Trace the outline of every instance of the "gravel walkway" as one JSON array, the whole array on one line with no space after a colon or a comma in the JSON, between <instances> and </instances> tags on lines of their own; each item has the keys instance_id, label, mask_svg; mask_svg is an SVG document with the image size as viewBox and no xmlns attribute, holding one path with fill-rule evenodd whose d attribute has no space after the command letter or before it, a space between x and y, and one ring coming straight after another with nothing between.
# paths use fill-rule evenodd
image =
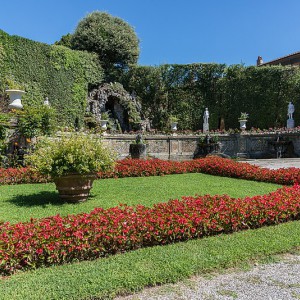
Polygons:
<instances>
[{"instance_id":1,"label":"gravel walkway","mask_svg":"<svg viewBox=\"0 0 300 300\"><path fill-rule=\"evenodd\" d=\"M145 289L143 292L130 296L117 298L116 300L228 300L232 299L245 300L289 300L300 299L300 255L293 255L289 254L284 256L280 262L264 265L255 266L248 272L236 271L233 273L218 275L210 279L206 279L202 277L196 277L177 284L169 284L157 287Z\"/></svg>"},{"instance_id":2,"label":"gravel walkway","mask_svg":"<svg viewBox=\"0 0 300 300\"><path fill-rule=\"evenodd\" d=\"M285 254L280 261L281 262L254 266L251 270L246 272L240 271L229 272L224 274L213 276L209 279L198 276L192 278L176 284L168 284L146 289L139 293L129 296L116 298L116 300L229 300L233 299L242 300L300 300L300 255ZM300 168L300 159L269 159L267 160L247 160L249 163L272 169L295 167Z\"/></svg>"},{"instance_id":3,"label":"gravel walkway","mask_svg":"<svg viewBox=\"0 0 300 300\"><path fill-rule=\"evenodd\" d=\"M256 165L262 167L271 169L286 168L293 167L300 168L300 158L282 158L280 159L248 159L243 162L245 162Z\"/></svg>"}]
</instances>

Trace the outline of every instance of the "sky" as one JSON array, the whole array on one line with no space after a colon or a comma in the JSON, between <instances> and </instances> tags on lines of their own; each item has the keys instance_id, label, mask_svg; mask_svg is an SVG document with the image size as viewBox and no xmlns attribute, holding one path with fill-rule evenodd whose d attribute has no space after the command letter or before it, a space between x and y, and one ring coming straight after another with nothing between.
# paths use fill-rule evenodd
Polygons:
<instances>
[{"instance_id":1,"label":"sky","mask_svg":"<svg viewBox=\"0 0 300 300\"><path fill-rule=\"evenodd\" d=\"M89 13L97 10L106 12L127 22L133 27L140 41L140 55L138 63L142 65L180 64L199 63L215 63L255 65L258 55L262 56L264 62L272 60L295 52L300 51L300 0L294 0L1 0L0 11L0 28L11 35L17 35L44 43L51 44L60 39L62 35L74 32L79 21Z\"/></svg>"}]
</instances>

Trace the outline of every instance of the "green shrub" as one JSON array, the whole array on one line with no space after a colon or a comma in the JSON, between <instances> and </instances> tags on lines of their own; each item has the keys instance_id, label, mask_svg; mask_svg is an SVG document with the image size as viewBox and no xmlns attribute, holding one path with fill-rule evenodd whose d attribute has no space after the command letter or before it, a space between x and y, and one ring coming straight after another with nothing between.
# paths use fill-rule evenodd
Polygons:
<instances>
[{"instance_id":1,"label":"green shrub","mask_svg":"<svg viewBox=\"0 0 300 300\"><path fill-rule=\"evenodd\" d=\"M31 107L27 106L23 111L17 111L16 113L18 117L18 122L17 127L18 133L27 138L30 138L42 135L50 135L55 132L57 121L56 110L48 106L43 105L39 107Z\"/></svg>"},{"instance_id":2,"label":"green shrub","mask_svg":"<svg viewBox=\"0 0 300 300\"><path fill-rule=\"evenodd\" d=\"M35 151L30 155L26 156L26 162L30 164L33 168L41 174L49 175L53 178L73 173L86 174L109 170L114 166L115 157L113 152L104 146L101 140L92 137L87 135L74 134L69 136L64 136L60 138L42 138L37 142Z\"/></svg>"},{"instance_id":3,"label":"green shrub","mask_svg":"<svg viewBox=\"0 0 300 300\"><path fill-rule=\"evenodd\" d=\"M119 81L123 84L124 88L129 91L135 91L138 96L143 108L143 114L152 121L153 127L157 129L166 129L169 115L176 115L180 117L180 128L197 130L202 129L203 116L206 106L210 111L210 129L217 129L224 123L226 129L239 127L237 121L241 111L246 111L251 117L246 127L264 128L285 126L287 117L287 105L292 100L296 105L300 105L299 95L300 91L300 69L288 66L272 66L260 67L237 65L227 66L223 64L200 64L147 66L131 66ZM294 119L300 119L300 110L295 110Z\"/></svg>"}]
</instances>

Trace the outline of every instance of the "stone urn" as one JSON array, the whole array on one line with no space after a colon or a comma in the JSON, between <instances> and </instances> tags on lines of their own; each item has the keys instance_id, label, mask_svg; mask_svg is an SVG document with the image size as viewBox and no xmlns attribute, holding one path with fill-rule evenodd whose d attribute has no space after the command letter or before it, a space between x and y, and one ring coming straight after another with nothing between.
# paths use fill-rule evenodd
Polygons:
<instances>
[{"instance_id":1,"label":"stone urn","mask_svg":"<svg viewBox=\"0 0 300 300\"><path fill-rule=\"evenodd\" d=\"M247 120L239 120L240 124L240 129L243 131L247 130L246 129L246 124Z\"/></svg>"},{"instance_id":2,"label":"stone urn","mask_svg":"<svg viewBox=\"0 0 300 300\"><path fill-rule=\"evenodd\" d=\"M177 128L178 122L171 122L171 131L174 131L172 132L177 131Z\"/></svg>"},{"instance_id":3,"label":"stone urn","mask_svg":"<svg viewBox=\"0 0 300 300\"><path fill-rule=\"evenodd\" d=\"M100 120L100 122L101 130L106 131L107 130L107 126L108 120Z\"/></svg>"},{"instance_id":4,"label":"stone urn","mask_svg":"<svg viewBox=\"0 0 300 300\"><path fill-rule=\"evenodd\" d=\"M25 91L21 90L13 89L9 89L5 91L9 96L10 100L9 107L8 105L9 109L19 109L19 110L23 108L23 106L21 102L22 95L25 94Z\"/></svg>"},{"instance_id":5,"label":"stone urn","mask_svg":"<svg viewBox=\"0 0 300 300\"><path fill-rule=\"evenodd\" d=\"M146 144L141 143L139 144L130 144L129 147L129 151L132 159L146 159Z\"/></svg>"},{"instance_id":6,"label":"stone urn","mask_svg":"<svg viewBox=\"0 0 300 300\"><path fill-rule=\"evenodd\" d=\"M54 178L54 182L58 191L60 198L66 202L71 203L77 203L86 201L89 196L90 191L92 187L93 182L96 178L96 174L69 174L58 177Z\"/></svg>"}]
</instances>

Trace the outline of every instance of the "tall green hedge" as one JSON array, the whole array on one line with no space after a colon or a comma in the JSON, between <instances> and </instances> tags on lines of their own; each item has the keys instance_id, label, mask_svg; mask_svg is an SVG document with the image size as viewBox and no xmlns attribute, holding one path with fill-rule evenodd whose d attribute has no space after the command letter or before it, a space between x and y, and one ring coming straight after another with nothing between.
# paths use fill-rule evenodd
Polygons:
<instances>
[{"instance_id":1,"label":"tall green hedge","mask_svg":"<svg viewBox=\"0 0 300 300\"><path fill-rule=\"evenodd\" d=\"M96 55L86 52L78 51L74 51L62 46L53 45L53 46L33 41L17 36L11 36L0 29L0 93L3 97L7 85L8 79L23 85L27 93L22 101L24 105L41 105L47 96L51 104L57 111L61 125L72 125L76 122L82 123L86 105L86 100L89 86L96 85L103 81L103 71Z\"/></svg>"},{"instance_id":2,"label":"tall green hedge","mask_svg":"<svg viewBox=\"0 0 300 300\"><path fill-rule=\"evenodd\" d=\"M184 129L202 129L204 108L209 108L210 116L210 129L217 129L220 125L220 121L224 120L226 129L239 127L238 118L241 112L250 113L247 128L252 127L260 128L281 127L286 125L288 101L293 101L295 105L295 112L294 116L296 125L300 125L300 67L284 67L280 66L260 67L247 67L240 65L228 66L224 64L201 64L175 65L155 66L133 66L127 69L119 80L127 91L131 92L134 90L142 103L144 116L153 120L153 127L160 129L166 128L168 118L172 115L179 117L179 128ZM8 80L13 78L16 82L25 86L24 105L41 105L47 95L51 104L58 111L60 124L73 125L75 121L82 122L86 106L86 99L89 88L103 82L103 71L96 55L87 52L75 51L56 45L52 46L36 42L17 36L11 36L0 30L0 99L4 94Z\"/></svg>"},{"instance_id":3,"label":"tall green hedge","mask_svg":"<svg viewBox=\"0 0 300 300\"><path fill-rule=\"evenodd\" d=\"M171 114L179 117L179 126L183 129L202 129L204 109L208 107L210 114L210 129L219 129L221 119L225 120L225 129L239 127L238 118L241 112L249 112L249 120L247 127L265 128L286 126L288 101L293 101L295 105L295 116L296 125L300 123L300 69L296 67L271 66L267 67L247 67L240 65L227 66L223 64L192 64L188 65L164 65L151 67L145 66L131 67L121 80L125 88L129 91L135 90L142 103L145 114L152 119L154 127L162 129L167 126L166 121Z\"/></svg>"}]
</instances>

